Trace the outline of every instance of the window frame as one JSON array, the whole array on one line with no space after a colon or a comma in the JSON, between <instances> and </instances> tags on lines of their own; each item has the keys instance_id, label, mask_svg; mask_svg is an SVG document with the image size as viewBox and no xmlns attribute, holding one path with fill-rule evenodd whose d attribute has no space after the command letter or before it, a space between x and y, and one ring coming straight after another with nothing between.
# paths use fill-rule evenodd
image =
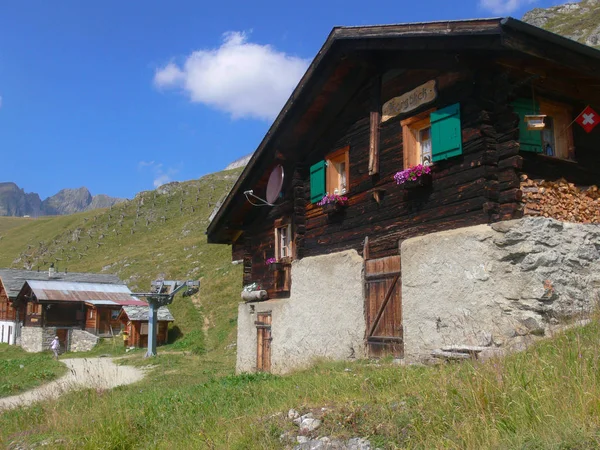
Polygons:
<instances>
[{"instance_id":1,"label":"window frame","mask_svg":"<svg viewBox=\"0 0 600 450\"><path fill-rule=\"evenodd\" d=\"M575 147L572 127L573 107L568 104L541 97L535 99L538 101L540 113L548 117L552 118L552 131L554 142L553 155L547 155L543 137L544 130L540 131L541 135L542 149L541 155L560 160L575 161Z\"/></svg>"},{"instance_id":2,"label":"window frame","mask_svg":"<svg viewBox=\"0 0 600 450\"><path fill-rule=\"evenodd\" d=\"M422 155L421 154L421 145L419 141L419 132L427 127L431 128L431 121L430 117L431 113L437 110L437 108L432 108L400 121L402 127L403 143L403 164L405 169L421 164ZM430 165L434 165L433 160ZM433 151L432 153L432 160L433 158Z\"/></svg>"},{"instance_id":3,"label":"window frame","mask_svg":"<svg viewBox=\"0 0 600 450\"><path fill-rule=\"evenodd\" d=\"M349 152L350 146L345 146L328 154L325 158L326 164L326 193L330 194L334 194L336 189L338 190L337 194L342 195L347 195L350 191L350 175ZM338 169L337 165L342 163L346 164L344 170L346 188L344 193L342 189L341 177L342 175Z\"/></svg>"},{"instance_id":4,"label":"window frame","mask_svg":"<svg viewBox=\"0 0 600 450\"><path fill-rule=\"evenodd\" d=\"M275 249L274 256L278 263L285 260L293 260L294 245L292 231L292 225L290 219L277 219L274 224L274 233ZM282 246L281 245L281 230L286 228L287 240L287 245L285 246L288 250L286 255L284 257L281 253Z\"/></svg>"}]
</instances>

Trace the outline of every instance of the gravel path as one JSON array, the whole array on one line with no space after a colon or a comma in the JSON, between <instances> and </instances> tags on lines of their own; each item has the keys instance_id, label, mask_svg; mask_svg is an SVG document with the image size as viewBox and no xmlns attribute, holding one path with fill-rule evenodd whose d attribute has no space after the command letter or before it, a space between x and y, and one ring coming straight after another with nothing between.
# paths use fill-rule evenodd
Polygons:
<instances>
[{"instance_id":1,"label":"gravel path","mask_svg":"<svg viewBox=\"0 0 600 450\"><path fill-rule=\"evenodd\" d=\"M85 388L108 389L121 385L131 384L142 379L144 375L143 371L137 368L129 366L116 365L111 358L76 358L60 360L68 366L69 372L59 379L19 395L4 398L0 398L0 411L11 409L20 406L26 406L38 401L56 398L65 393L72 390Z\"/></svg>"}]
</instances>

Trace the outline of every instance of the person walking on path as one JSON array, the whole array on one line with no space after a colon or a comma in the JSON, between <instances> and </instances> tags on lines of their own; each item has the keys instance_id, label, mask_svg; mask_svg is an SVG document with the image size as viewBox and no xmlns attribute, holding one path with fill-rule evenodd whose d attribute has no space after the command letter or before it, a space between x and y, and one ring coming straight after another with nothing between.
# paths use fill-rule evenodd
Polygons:
<instances>
[{"instance_id":1,"label":"person walking on path","mask_svg":"<svg viewBox=\"0 0 600 450\"><path fill-rule=\"evenodd\" d=\"M51 344L51 348L54 354L55 359L58 360L58 356L60 347L59 337L57 336L55 336L55 337Z\"/></svg>"}]
</instances>

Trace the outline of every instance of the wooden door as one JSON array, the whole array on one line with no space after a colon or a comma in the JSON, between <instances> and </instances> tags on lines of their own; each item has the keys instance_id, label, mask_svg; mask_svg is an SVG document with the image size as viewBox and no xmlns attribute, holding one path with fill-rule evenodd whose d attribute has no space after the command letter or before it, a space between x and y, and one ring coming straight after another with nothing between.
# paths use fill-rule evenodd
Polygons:
<instances>
[{"instance_id":1,"label":"wooden door","mask_svg":"<svg viewBox=\"0 0 600 450\"><path fill-rule=\"evenodd\" d=\"M69 330L67 329L56 329L56 336L58 336L60 345L60 353L66 352L68 349L68 344L69 344L68 340Z\"/></svg>"},{"instance_id":2,"label":"wooden door","mask_svg":"<svg viewBox=\"0 0 600 450\"><path fill-rule=\"evenodd\" d=\"M365 288L366 302L365 309L366 313L367 333L366 337L369 357L381 357L391 355L397 358L403 357L403 337L401 303L401 264L399 255L373 259L365 259Z\"/></svg>"},{"instance_id":3,"label":"wooden door","mask_svg":"<svg viewBox=\"0 0 600 450\"><path fill-rule=\"evenodd\" d=\"M257 313L257 320L255 323L257 330L257 371L266 372L271 372L271 343L272 339L271 334L271 312Z\"/></svg>"},{"instance_id":4,"label":"wooden door","mask_svg":"<svg viewBox=\"0 0 600 450\"><path fill-rule=\"evenodd\" d=\"M109 334L110 332L110 327L111 313L109 308L98 309L99 315L99 334Z\"/></svg>"}]
</instances>

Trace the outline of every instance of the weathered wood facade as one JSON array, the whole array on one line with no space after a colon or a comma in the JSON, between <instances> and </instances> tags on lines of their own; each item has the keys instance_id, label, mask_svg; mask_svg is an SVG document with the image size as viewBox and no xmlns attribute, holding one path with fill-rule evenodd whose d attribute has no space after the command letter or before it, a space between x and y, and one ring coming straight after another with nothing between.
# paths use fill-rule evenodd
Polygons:
<instances>
[{"instance_id":1,"label":"weathered wood facade","mask_svg":"<svg viewBox=\"0 0 600 450\"><path fill-rule=\"evenodd\" d=\"M121 331L121 322L118 317L123 306L140 306L147 307L146 303L134 297L125 285L117 284L86 283L51 281L29 280L25 283L14 301L24 312L22 318L24 327L72 328L84 330L99 336L114 336Z\"/></svg>"},{"instance_id":2,"label":"weathered wood facade","mask_svg":"<svg viewBox=\"0 0 600 450\"><path fill-rule=\"evenodd\" d=\"M0 279L0 342L3 343L13 344L15 342L17 322L17 311L13 306L1 278Z\"/></svg>"},{"instance_id":3,"label":"weathered wood facade","mask_svg":"<svg viewBox=\"0 0 600 450\"><path fill-rule=\"evenodd\" d=\"M293 287L289 265L278 271L271 271L265 261L276 256L277 224L286 221L292 224L291 260L356 249L366 260L397 256L402 240L438 231L522 217L520 178L522 174L549 179L564 178L578 185L596 184L600 178L600 127L589 134L572 122L587 105L600 112L600 52L512 19L486 20L335 29L248 165L208 230L210 242L233 243L234 260L243 248L244 270L243 285L256 282L273 298L289 297ZM430 186L411 189L395 184L394 175L411 159L405 124L416 117L425 117L454 106L459 118L459 149L450 157L433 161ZM310 169L336 151L347 147L349 166L343 192L348 198L348 205L339 213L328 215L310 194L315 182ZM538 113L540 102L560 106L561 118L555 113L552 146L543 147L539 132L533 138L541 143L524 145L527 131L523 115ZM263 196L270 170L280 163L287 173L282 197L273 208L252 208L241 193L248 188ZM433 100L382 119L382 105L427 83L434 83L437 92ZM563 157L547 156L539 153L562 152ZM394 316L401 326L400 304ZM367 316L373 312L366 306Z\"/></svg>"},{"instance_id":4,"label":"weathered wood facade","mask_svg":"<svg viewBox=\"0 0 600 450\"><path fill-rule=\"evenodd\" d=\"M121 305L104 307L86 303L85 320L85 330L94 334L102 336L110 336L118 334L121 331L122 325L118 318L121 311Z\"/></svg>"}]
</instances>

